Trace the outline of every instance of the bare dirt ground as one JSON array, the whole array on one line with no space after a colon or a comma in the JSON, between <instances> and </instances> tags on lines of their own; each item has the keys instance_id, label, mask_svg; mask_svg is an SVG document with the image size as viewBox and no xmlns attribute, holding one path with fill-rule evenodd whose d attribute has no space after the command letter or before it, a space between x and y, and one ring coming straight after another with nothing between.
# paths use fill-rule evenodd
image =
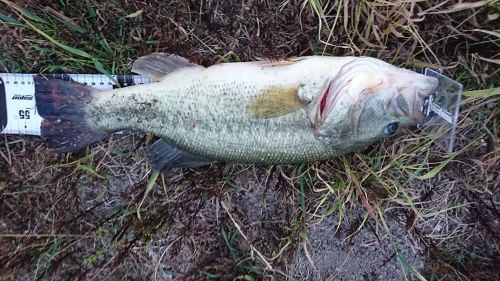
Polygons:
<instances>
[{"instance_id":1,"label":"bare dirt ground","mask_svg":"<svg viewBox=\"0 0 500 281\"><path fill-rule=\"evenodd\" d=\"M196 170L182 169L163 172L149 193L146 188L151 172L144 151L152 141L151 135L117 135L80 153L58 154L48 149L40 138L25 136L0 136L0 280L105 280L109 279L156 280L500 280L500 169L498 92L469 92L464 98L457 136L457 156L446 155L428 136L415 129L356 153L321 163L292 166L216 165ZM246 61L268 58L276 59L304 55L366 55L380 58L399 66L410 68L433 67L463 84L466 90L498 88L500 43L500 4L496 1L461 2L457 1L228 1L93 1L46 1L0 0L0 67L2 72L79 73L128 73L134 58L156 51L179 54L205 66L228 61Z\"/></svg>"}]
</instances>

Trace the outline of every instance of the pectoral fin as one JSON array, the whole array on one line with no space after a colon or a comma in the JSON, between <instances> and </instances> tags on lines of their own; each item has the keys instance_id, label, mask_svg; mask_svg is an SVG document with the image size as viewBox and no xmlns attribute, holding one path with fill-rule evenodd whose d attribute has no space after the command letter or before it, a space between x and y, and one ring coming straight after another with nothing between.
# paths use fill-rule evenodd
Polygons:
<instances>
[{"instance_id":1,"label":"pectoral fin","mask_svg":"<svg viewBox=\"0 0 500 281\"><path fill-rule=\"evenodd\" d=\"M143 75L147 76L153 80L158 81L163 77L177 70L187 67L202 67L198 65L190 63L186 58L172 54L170 55L162 53L153 53L139 58L133 63L132 72Z\"/></svg>"},{"instance_id":2,"label":"pectoral fin","mask_svg":"<svg viewBox=\"0 0 500 281\"><path fill-rule=\"evenodd\" d=\"M194 168L211 164L215 161L187 152L170 145L166 140L160 139L153 144L149 149L147 154L152 164L154 170L166 170L174 168L183 168L185 167Z\"/></svg>"},{"instance_id":3,"label":"pectoral fin","mask_svg":"<svg viewBox=\"0 0 500 281\"><path fill-rule=\"evenodd\" d=\"M247 106L246 110L249 115L256 118L269 118L281 116L295 111L303 107L304 103L299 96L299 86L275 86L266 90L260 95L254 98Z\"/></svg>"}]
</instances>

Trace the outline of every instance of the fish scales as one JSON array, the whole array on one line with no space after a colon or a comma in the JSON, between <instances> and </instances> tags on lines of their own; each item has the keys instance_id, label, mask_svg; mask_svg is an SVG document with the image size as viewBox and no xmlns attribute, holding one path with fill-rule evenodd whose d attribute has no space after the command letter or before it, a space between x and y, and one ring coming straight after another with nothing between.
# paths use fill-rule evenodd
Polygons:
<instances>
[{"instance_id":1,"label":"fish scales","mask_svg":"<svg viewBox=\"0 0 500 281\"><path fill-rule=\"evenodd\" d=\"M328 158L338 154L337 150L319 141L312 133L312 125L305 112L301 110L280 117L265 119L253 118L245 113L248 103L271 87L301 85L313 97L319 94L325 83L327 75L331 75L332 61L339 61L333 58L329 62L309 60L282 67L262 67L257 63L249 63L242 65L229 64L217 65L212 67L181 70L156 84L149 84L138 87L117 89L103 93L90 104L88 110L94 113L91 119L96 127L111 131L130 129L146 131L162 137L184 150L211 158L234 162L265 163L287 163L304 162ZM311 68L316 71L303 72L304 68Z\"/></svg>"},{"instance_id":2,"label":"fish scales","mask_svg":"<svg viewBox=\"0 0 500 281\"><path fill-rule=\"evenodd\" d=\"M60 152L80 150L113 132L128 129L143 131L161 137L147 153L155 169L182 167L197 167L221 160L228 162L278 164L309 162L324 160L359 149L395 134L402 128L417 124L423 118L420 109L422 98L431 95L438 86L438 79L396 67L377 59L365 57L303 57L275 62L267 61L221 64L206 68L191 63L186 59L178 56L155 53L137 59L131 71L148 76L156 83L98 92L79 83L34 76L37 110L44 119L41 126L42 135L51 147Z\"/></svg>"}]
</instances>

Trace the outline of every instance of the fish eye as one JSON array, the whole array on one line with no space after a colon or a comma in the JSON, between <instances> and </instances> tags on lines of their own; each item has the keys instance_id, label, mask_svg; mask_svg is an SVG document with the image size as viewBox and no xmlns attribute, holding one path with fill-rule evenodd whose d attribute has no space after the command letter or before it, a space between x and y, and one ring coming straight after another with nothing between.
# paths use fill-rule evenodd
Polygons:
<instances>
[{"instance_id":1,"label":"fish eye","mask_svg":"<svg viewBox=\"0 0 500 281\"><path fill-rule=\"evenodd\" d=\"M389 123L384 129L384 133L386 136L390 136L396 133L398 129L399 125L399 123L397 122L391 122L393 123Z\"/></svg>"}]
</instances>

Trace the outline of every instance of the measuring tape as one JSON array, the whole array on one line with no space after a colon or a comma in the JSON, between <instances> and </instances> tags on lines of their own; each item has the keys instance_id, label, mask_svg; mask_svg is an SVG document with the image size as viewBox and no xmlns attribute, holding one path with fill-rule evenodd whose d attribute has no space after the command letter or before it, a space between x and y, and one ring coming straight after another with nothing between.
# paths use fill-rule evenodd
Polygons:
<instances>
[{"instance_id":1,"label":"measuring tape","mask_svg":"<svg viewBox=\"0 0 500 281\"><path fill-rule=\"evenodd\" d=\"M40 128L43 118L37 114L36 101L34 96L35 88L33 77L36 74L26 74L0 73L0 133L6 134L25 135L35 135L40 136L41 132ZM149 83L152 82L148 77L137 75L112 75L114 81L105 75L95 74L48 74L47 77L65 80L71 80L101 90L109 90L115 88Z\"/></svg>"}]
</instances>

